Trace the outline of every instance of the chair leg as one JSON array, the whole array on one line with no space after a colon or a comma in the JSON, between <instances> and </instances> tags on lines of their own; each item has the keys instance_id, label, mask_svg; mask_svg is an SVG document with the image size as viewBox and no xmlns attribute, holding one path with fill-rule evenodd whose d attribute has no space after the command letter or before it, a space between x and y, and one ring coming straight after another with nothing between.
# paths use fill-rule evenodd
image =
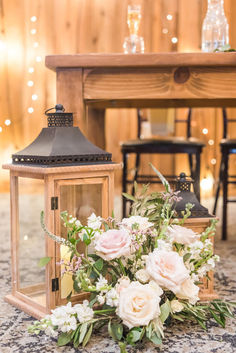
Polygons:
<instances>
[{"instance_id":1,"label":"chair leg","mask_svg":"<svg viewBox=\"0 0 236 353\"><path fill-rule=\"evenodd\" d=\"M222 240L227 240L227 211L228 193L228 153L226 152L224 152L222 156L223 160L223 166L224 166L222 175L223 177L223 205L222 218L223 216L222 223Z\"/></svg>"},{"instance_id":2,"label":"chair leg","mask_svg":"<svg viewBox=\"0 0 236 353\"><path fill-rule=\"evenodd\" d=\"M219 177L218 181L217 186L215 197L214 207L213 208L213 212L212 212L215 216L217 208L217 207L220 191L221 183L222 185L223 173L224 167L223 162L223 158L221 158L220 169L219 173Z\"/></svg>"},{"instance_id":3,"label":"chair leg","mask_svg":"<svg viewBox=\"0 0 236 353\"><path fill-rule=\"evenodd\" d=\"M137 180L139 170L140 164L140 154L138 153L136 154L135 169L135 174L133 180L133 182ZM135 189L134 190L134 186L133 184L132 191L132 195L134 195Z\"/></svg>"},{"instance_id":4,"label":"chair leg","mask_svg":"<svg viewBox=\"0 0 236 353\"><path fill-rule=\"evenodd\" d=\"M124 194L127 190L127 155L124 151L123 153L123 167L122 184L122 191ZM127 200L123 195L122 200L122 211L123 219L126 215L126 208Z\"/></svg>"},{"instance_id":5,"label":"chair leg","mask_svg":"<svg viewBox=\"0 0 236 353\"><path fill-rule=\"evenodd\" d=\"M196 153L195 155L196 159L196 165L195 169L194 178L195 179L194 182L193 187L194 185L194 191L199 202L200 202L200 153Z\"/></svg>"}]
</instances>

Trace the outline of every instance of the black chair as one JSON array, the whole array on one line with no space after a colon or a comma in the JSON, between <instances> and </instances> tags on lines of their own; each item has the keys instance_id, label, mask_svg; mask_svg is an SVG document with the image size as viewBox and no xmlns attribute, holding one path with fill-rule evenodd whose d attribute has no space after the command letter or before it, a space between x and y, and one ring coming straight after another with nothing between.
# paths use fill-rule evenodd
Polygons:
<instances>
[{"instance_id":1,"label":"black chair","mask_svg":"<svg viewBox=\"0 0 236 353\"><path fill-rule=\"evenodd\" d=\"M175 119L175 123L186 123L187 128L186 130L186 138L172 137L165 139L160 138L140 139L142 118L140 109L137 111L138 125L137 138L136 140L132 140L122 143L121 148L123 156L123 171L122 188L123 192L127 192L127 188L128 184L133 184L135 181L142 184L149 183L160 183L160 181L155 175L140 174L140 154L187 154L189 163L190 175L194 182L194 191L199 201L200 199L200 155L205 144L199 140L191 137L191 124L192 110L189 108L187 119ZM128 178L127 161L127 156L130 154L135 154L135 170L133 178ZM126 217L126 207L128 200L123 197L123 217ZM176 175L164 175L170 182L175 180ZM132 188L132 195L134 192L134 188Z\"/></svg>"},{"instance_id":2,"label":"black chair","mask_svg":"<svg viewBox=\"0 0 236 353\"><path fill-rule=\"evenodd\" d=\"M222 186L223 194L222 217L222 240L227 240L227 209L228 203L232 202L236 202L236 199L228 199L228 184L236 184L236 175L229 175L229 158L231 154L236 154L236 139L230 139L228 136L228 123L232 122L236 122L236 119L228 119L225 107L222 111L223 115L223 138L220 143L221 153L221 160L220 167L219 178L217 186L214 206L213 210L213 214L217 214L216 213L217 206L220 190Z\"/></svg>"}]
</instances>

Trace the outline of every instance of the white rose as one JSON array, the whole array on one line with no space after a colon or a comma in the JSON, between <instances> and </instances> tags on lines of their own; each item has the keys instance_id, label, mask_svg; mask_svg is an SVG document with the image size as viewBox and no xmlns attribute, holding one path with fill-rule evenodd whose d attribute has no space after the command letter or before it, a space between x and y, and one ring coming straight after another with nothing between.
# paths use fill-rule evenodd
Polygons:
<instances>
[{"instance_id":1,"label":"white rose","mask_svg":"<svg viewBox=\"0 0 236 353\"><path fill-rule=\"evenodd\" d=\"M131 242L131 238L129 232L125 230L120 230L112 229L100 234L100 235L96 236L95 243L95 250L100 257L107 261L117 258L119 258L122 256L129 256L130 254Z\"/></svg>"},{"instance_id":2,"label":"white rose","mask_svg":"<svg viewBox=\"0 0 236 353\"><path fill-rule=\"evenodd\" d=\"M147 283L149 281L150 277L149 273L144 269L141 269L137 271L135 275L136 279L142 283Z\"/></svg>"},{"instance_id":3,"label":"white rose","mask_svg":"<svg viewBox=\"0 0 236 353\"><path fill-rule=\"evenodd\" d=\"M158 295L158 293L152 285L146 284L144 285L138 282L131 282L129 286L121 291L117 311L117 315L122 319L124 324L130 329L133 327L145 326L149 324L149 322L160 315L160 310L159 303L161 298Z\"/></svg>"},{"instance_id":4,"label":"white rose","mask_svg":"<svg viewBox=\"0 0 236 353\"><path fill-rule=\"evenodd\" d=\"M133 225L137 225L137 228L142 231L144 231L153 226L154 224L150 222L149 221L147 217L137 216L130 216L132 217L122 219L121 225L132 228Z\"/></svg>"},{"instance_id":5,"label":"white rose","mask_svg":"<svg viewBox=\"0 0 236 353\"><path fill-rule=\"evenodd\" d=\"M180 312L184 309L184 305L180 302L177 300L175 299L171 301L170 304L171 308L174 314L175 313Z\"/></svg>"},{"instance_id":6,"label":"white rose","mask_svg":"<svg viewBox=\"0 0 236 353\"><path fill-rule=\"evenodd\" d=\"M193 280L191 278L187 278L182 284L180 290L176 294L177 297L181 299L185 299L189 300L189 303L194 305L199 299L198 295L199 291L199 287L198 286L194 284Z\"/></svg>"},{"instance_id":7,"label":"white rose","mask_svg":"<svg viewBox=\"0 0 236 353\"><path fill-rule=\"evenodd\" d=\"M177 225L172 225L167 228L167 232L166 235L172 239L172 241L177 243L184 244L188 245L195 242L195 241L199 240L200 236L200 235L196 233L191 229Z\"/></svg>"},{"instance_id":8,"label":"white rose","mask_svg":"<svg viewBox=\"0 0 236 353\"><path fill-rule=\"evenodd\" d=\"M171 251L167 251L155 249L152 253L149 254L146 260L146 269L150 276L156 281L158 285L162 286L176 293L180 290L180 287L183 281L189 277L189 273L184 264L183 259L177 252Z\"/></svg>"}]
</instances>

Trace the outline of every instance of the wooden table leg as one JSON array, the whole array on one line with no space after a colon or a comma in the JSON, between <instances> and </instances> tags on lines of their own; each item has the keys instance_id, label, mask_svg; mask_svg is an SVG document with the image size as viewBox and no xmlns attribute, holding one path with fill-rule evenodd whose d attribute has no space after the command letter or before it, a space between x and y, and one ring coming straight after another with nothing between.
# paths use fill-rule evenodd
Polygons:
<instances>
[{"instance_id":1,"label":"wooden table leg","mask_svg":"<svg viewBox=\"0 0 236 353\"><path fill-rule=\"evenodd\" d=\"M87 118L87 136L89 140L97 146L103 149L105 149L105 109L97 109L90 107L88 107Z\"/></svg>"},{"instance_id":2,"label":"wooden table leg","mask_svg":"<svg viewBox=\"0 0 236 353\"><path fill-rule=\"evenodd\" d=\"M56 86L57 94L57 102L63 105L66 112L72 112L74 119L74 126L78 126L85 135L87 135L87 127L86 120L85 103L83 97L83 70L81 69L65 70L61 69L57 71L57 88Z\"/></svg>"}]
</instances>

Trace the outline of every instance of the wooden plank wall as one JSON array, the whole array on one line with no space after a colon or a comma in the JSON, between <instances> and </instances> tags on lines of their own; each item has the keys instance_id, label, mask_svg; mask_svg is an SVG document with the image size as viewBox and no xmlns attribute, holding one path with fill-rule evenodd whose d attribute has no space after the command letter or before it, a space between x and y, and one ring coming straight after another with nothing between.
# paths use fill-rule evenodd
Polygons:
<instances>
[{"instance_id":1,"label":"wooden plank wall","mask_svg":"<svg viewBox=\"0 0 236 353\"><path fill-rule=\"evenodd\" d=\"M133 3L142 5L142 16L140 34L144 37L146 52L177 51L183 52L190 51L200 51L201 27L206 10L207 0L56 0L0 0L0 126L2 130L0 134L0 163L9 160L10 155L25 146L32 141L46 124L46 120L43 116L44 110L55 105L55 74L44 67L44 57L48 54L68 54L90 52L122 52L123 39L128 33L126 21L127 5ZM205 168L209 165L214 175L218 169L219 157L218 143L221 136L221 120L220 111L215 109L196 109L194 113L193 124L195 135L202 138L208 143L209 139L214 139L215 145L208 146L203 158L203 176ZM136 110L120 109L122 110L108 110L106 116L106 142L107 150L113 153L113 161L121 161L119 142L136 137ZM230 39L232 47L236 46L236 24L233 20L236 14L236 5L235 0L225 0L225 10L230 26ZM165 164L158 158L145 158L144 165L149 159L162 171L169 172L184 170L183 160L169 158ZM1 186L0 191L8 191L8 173L1 170L0 175ZM120 193L121 173L116 176L116 185ZM209 130L208 134L203 136L202 131L203 126ZM31 94L38 94L38 100L32 101ZM31 15L38 17L36 22L30 22ZM33 88L26 85L30 79L34 82ZM11 126L4 125L6 118L11 120ZM177 44L171 42L172 36L178 38ZM186 114L186 109L178 110L177 114ZM215 166L209 163L215 157L217 161ZM28 73L29 67L34 67L34 73ZM28 113L28 107L33 107L34 113ZM169 13L173 16L171 21L166 20ZM182 128L178 128L177 134L183 134ZM36 34L31 34L31 29L36 29Z\"/></svg>"}]
</instances>

